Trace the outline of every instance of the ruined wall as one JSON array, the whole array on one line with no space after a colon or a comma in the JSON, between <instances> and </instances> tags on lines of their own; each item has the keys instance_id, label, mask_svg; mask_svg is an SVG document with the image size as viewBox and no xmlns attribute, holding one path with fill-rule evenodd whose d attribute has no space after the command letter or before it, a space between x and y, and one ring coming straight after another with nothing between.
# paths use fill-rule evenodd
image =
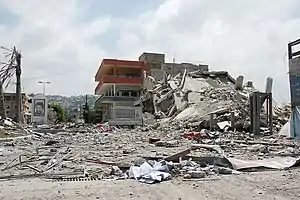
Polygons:
<instances>
[{"instance_id":1,"label":"ruined wall","mask_svg":"<svg viewBox=\"0 0 300 200\"><path fill-rule=\"evenodd\" d=\"M139 57L139 61L145 62L148 63L165 63L165 56L164 54L154 53L145 53L145 52Z\"/></svg>"},{"instance_id":2,"label":"ruined wall","mask_svg":"<svg viewBox=\"0 0 300 200\"><path fill-rule=\"evenodd\" d=\"M171 74L172 76L176 76L177 74L182 73L185 71L183 70L187 70L187 72L202 71L208 71L208 65L197 65L189 63L165 63L164 71L168 74Z\"/></svg>"},{"instance_id":3,"label":"ruined wall","mask_svg":"<svg viewBox=\"0 0 300 200\"><path fill-rule=\"evenodd\" d=\"M147 66L149 70L150 75L157 81L159 81L163 79L163 74L162 65L164 64L165 60L165 56L164 54L150 53L144 53L139 57L139 61L141 61L147 63Z\"/></svg>"},{"instance_id":4,"label":"ruined wall","mask_svg":"<svg viewBox=\"0 0 300 200\"><path fill-rule=\"evenodd\" d=\"M161 81L163 78L163 70L161 69L150 69L150 73L153 78L157 81Z\"/></svg>"},{"instance_id":5,"label":"ruined wall","mask_svg":"<svg viewBox=\"0 0 300 200\"><path fill-rule=\"evenodd\" d=\"M163 54L149 53L144 53L139 57L139 61L142 61L147 63L148 68L151 75L156 81L160 81L162 80L164 76L164 72L173 76L175 76L180 73L182 73L186 70L188 71L186 72L203 71L208 71L208 65L197 65L189 63L165 63L165 55Z\"/></svg>"}]
</instances>

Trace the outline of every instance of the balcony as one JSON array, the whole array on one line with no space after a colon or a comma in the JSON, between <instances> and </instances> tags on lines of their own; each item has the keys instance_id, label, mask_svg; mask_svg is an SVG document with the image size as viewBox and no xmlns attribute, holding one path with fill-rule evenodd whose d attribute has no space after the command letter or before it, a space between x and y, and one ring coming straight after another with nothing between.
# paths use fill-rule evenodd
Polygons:
<instances>
[{"instance_id":1,"label":"balcony","mask_svg":"<svg viewBox=\"0 0 300 200\"><path fill-rule=\"evenodd\" d=\"M141 72L147 69L147 67L144 62L136 61L125 60L109 59L103 59L100 66L99 67L95 77L95 81L99 81L99 80L103 75L107 75L110 71L114 71L116 69L120 70L127 69L136 70L140 70ZM119 73L114 73L114 75L117 74Z\"/></svg>"},{"instance_id":2,"label":"balcony","mask_svg":"<svg viewBox=\"0 0 300 200\"><path fill-rule=\"evenodd\" d=\"M116 102L120 101L125 102L132 102L132 105L130 106L133 106L135 101L136 101L140 98L139 97L135 97L119 96L103 96L105 95L101 96L96 100L95 105L98 105L102 103L103 102Z\"/></svg>"},{"instance_id":3,"label":"balcony","mask_svg":"<svg viewBox=\"0 0 300 200\"><path fill-rule=\"evenodd\" d=\"M120 84L137 85L142 84L142 77L138 76L134 76L118 75L112 76L103 76L100 80L95 90L95 95L99 91L103 84Z\"/></svg>"}]
</instances>

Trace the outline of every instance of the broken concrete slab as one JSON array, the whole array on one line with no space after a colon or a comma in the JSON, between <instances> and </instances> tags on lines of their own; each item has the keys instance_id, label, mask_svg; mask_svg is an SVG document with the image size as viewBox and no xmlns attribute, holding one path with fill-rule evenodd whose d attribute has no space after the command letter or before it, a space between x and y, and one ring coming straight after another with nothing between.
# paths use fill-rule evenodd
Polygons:
<instances>
[{"instance_id":1,"label":"broken concrete slab","mask_svg":"<svg viewBox=\"0 0 300 200\"><path fill-rule=\"evenodd\" d=\"M276 157L278 158L274 158L259 160L243 160L232 158L227 158L231 163L234 169L239 170L253 168L257 168L262 167L276 169L286 169L294 166L300 162L300 158L290 157Z\"/></svg>"}]
</instances>

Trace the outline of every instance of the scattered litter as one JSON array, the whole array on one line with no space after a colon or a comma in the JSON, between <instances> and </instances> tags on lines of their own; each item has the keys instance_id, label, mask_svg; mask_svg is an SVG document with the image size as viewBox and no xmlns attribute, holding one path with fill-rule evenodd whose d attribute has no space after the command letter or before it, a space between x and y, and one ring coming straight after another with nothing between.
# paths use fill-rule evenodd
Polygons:
<instances>
[{"instance_id":1,"label":"scattered litter","mask_svg":"<svg viewBox=\"0 0 300 200\"><path fill-rule=\"evenodd\" d=\"M154 165L152 167L148 162L144 162L140 167L135 166L131 166L129 170L126 174L127 177L130 178L134 178L140 182L151 184L157 182L161 182L167 180L171 178L171 173L170 175L169 170L164 160L159 162L154 161Z\"/></svg>"}]
</instances>

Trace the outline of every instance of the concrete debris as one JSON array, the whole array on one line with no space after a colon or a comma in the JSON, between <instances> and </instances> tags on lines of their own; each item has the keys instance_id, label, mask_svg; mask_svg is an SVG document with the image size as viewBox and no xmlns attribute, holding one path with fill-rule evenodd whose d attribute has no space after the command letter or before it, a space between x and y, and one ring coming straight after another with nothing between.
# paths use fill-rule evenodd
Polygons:
<instances>
[{"instance_id":1,"label":"concrete debris","mask_svg":"<svg viewBox=\"0 0 300 200\"><path fill-rule=\"evenodd\" d=\"M146 112L143 114L143 123L146 125L150 125L155 124L155 116L150 113Z\"/></svg>"},{"instance_id":2,"label":"concrete debris","mask_svg":"<svg viewBox=\"0 0 300 200\"><path fill-rule=\"evenodd\" d=\"M250 160L246 160L248 161L231 158L228 158L229 160L232 164L234 169L240 170L242 169L257 168L262 167L274 169L287 169L299 164L300 160L300 158L298 157L278 157L274 158L259 160L254 160L256 161Z\"/></svg>"},{"instance_id":3,"label":"concrete debris","mask_svg":"<svg viewBox=\"0 0 300 200\"><path fill-rule=\"evenodd\" d=\"M9 126L12 127L13 125L12 121L10 120L5 119L3 123L5 126Z\"/></svg>"},{"instance_id":4,"label":"concrete debris","mask_svg":"<svg viewBox=\"0 0 300 200\"><path fill-rule=\"evenodd\" d=\"M250 107L249 93L257 91L249 81L243 86L243 76L236 81L225 72L213 72L205 71L189 72L185 71L173 77L169 75L164 77L160 82L149 76L145 75L146 87L139 102L143 104L143 119L144 125L133 129L111 126L107 123L94 125L79 123L53 124L34 126L16 124L9 119L2 119L0 125L0 179L25 178L37 177L55 179L61 179L73 177L82 177L94 180L103 179L119 179L132 178L145 183L155 183L179 177L185 180L218 180L219 176L234 174L240 174L236 170L261 167L278 168L287 168L298 163L298 159L295 155L300 155L300 150L298 142L286 140L291 109L288 105L273 105L273 132L267 126L267 112L264 108L261 113L261 137L254 136L251 132ZM267 91L271 90L272 81L269 77ZM279 157L283 159L267 160Z\"/></svg>"},{"instance_id":5,"label":"concrete debris","mask_svg":"<svg viewBox=\"0 0 300 200\"><path fill-rule=\"evenodd\" d=\"M290 120L287 122L286 123L283 127L282 126L279 132L279 135L284 136L287 138L291 138L290 129Z\"/></svg>"},{"instance_id":6,"label":"concrete debris","mask_svg":"<svg viewBox=\"0 0 300 200\"><path fill-rule=\"evenodd\" d=\"M22 136L14 137L4 141L0 141L0 179L27 178L36 177L56 179L70 178L74 176L92 179L115 179L134 178L141 182L148 183L154 183L178 177L185 179L214 179L221 175L236 174L240 168L235 160L261 160L261 158L270 158L274 156L294 155L300 153L296 143L271 136L266 136L258 140L244 133L242 135L231 131L227 133L203 129L198 132L186 132L184 127L170 131L162 130L145 130L141 127L134 129L119 129L106 125L89 126L82 124L66 124L62 126L34 127L27 127L29 133L26 138Z\"/></svg>"},{"instance_id":7,"label":"concrete debris","mask_svg":"<svg viewBox=\"0 0 300 200\"><path fill-rule=\"evenodd\" d=\"M231 131L245 135L250 132L250 94L257 91L249 82L243 85L244 76L239 76L236 81L226 72L220 72L198 71L189 73L185 72L174 77L168 77L167 85L162 82L156 82L152 90L145 89L144 94L141 98L146 115L153 114L152 119L156 119L156 123L152 120L152 124L149 128L169 131L179 129L186 129L197 130L206 129L212 131L226 132ZM263 108L262 113L261 133L266 136L271 132L278 132L284 124L288 122L291 111L291 107L283 104L278 106L273 106L273 131L267 129L267 110ZM268 76L266 90L270 93L273 79Z\"/></svg>"}]
</instances>

